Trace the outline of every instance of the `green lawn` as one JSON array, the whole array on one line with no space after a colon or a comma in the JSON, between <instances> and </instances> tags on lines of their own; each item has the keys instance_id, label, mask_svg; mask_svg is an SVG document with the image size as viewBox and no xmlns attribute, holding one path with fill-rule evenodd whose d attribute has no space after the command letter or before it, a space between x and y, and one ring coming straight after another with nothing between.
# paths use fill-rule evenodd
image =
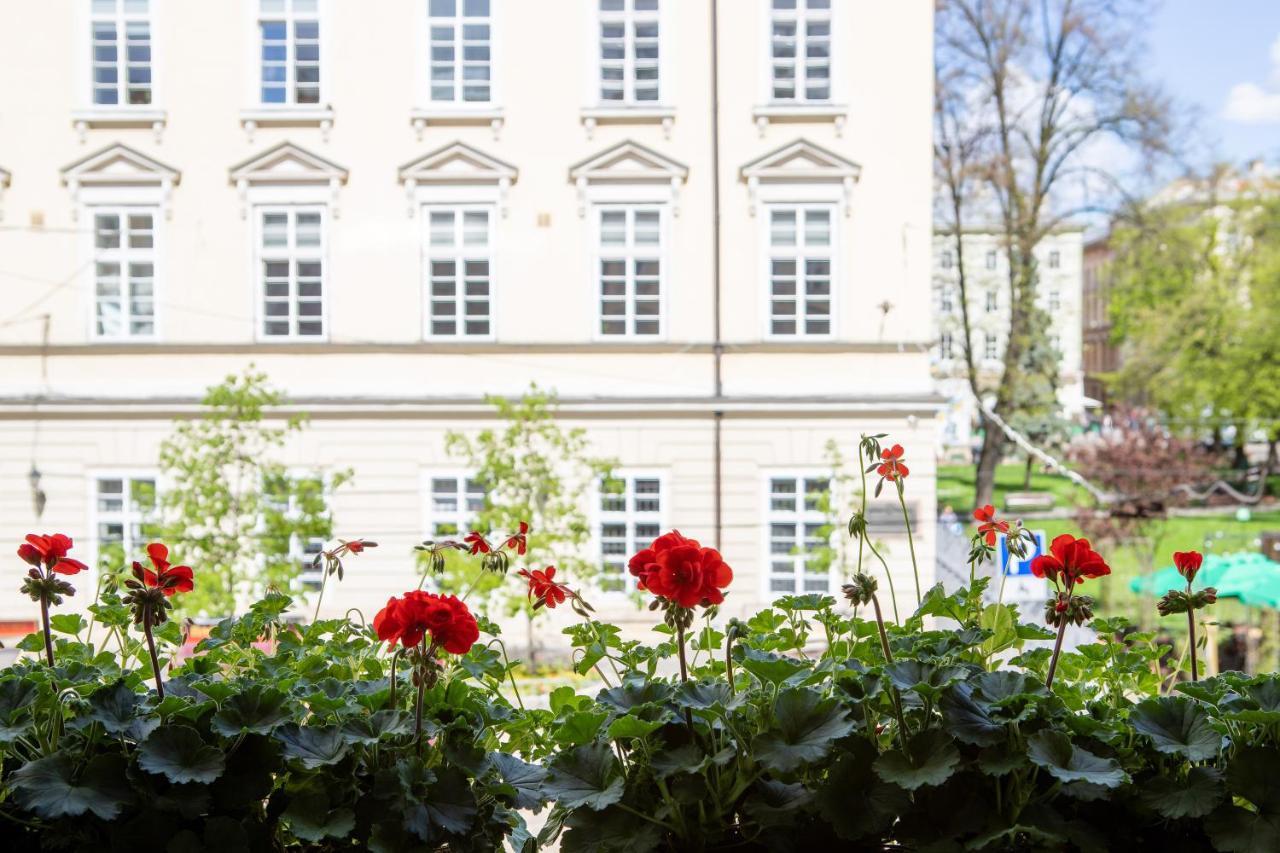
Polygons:
<instances>
[{"instance_id":1,"label":"green lawn","mask_svg":"<svg viewBox=\"0 0 1280 853\"><path fill-rule=\"evenodd\" d=\"M962 517L972 513L973 506L975 468L971 465L942 465L938 467L937 482L937 500L940 510L949 504ZM1030 491L1048 491L1055 494L1058 506L1069 507L1077 503L1081 490L1063 476L1033 472ZM1005 495L1009 492L1023 491L1025 466L1021 464L1003 464L997 467L996 477L995 500L998 510L1003 508Z\"/></svg>"}]
</instances>

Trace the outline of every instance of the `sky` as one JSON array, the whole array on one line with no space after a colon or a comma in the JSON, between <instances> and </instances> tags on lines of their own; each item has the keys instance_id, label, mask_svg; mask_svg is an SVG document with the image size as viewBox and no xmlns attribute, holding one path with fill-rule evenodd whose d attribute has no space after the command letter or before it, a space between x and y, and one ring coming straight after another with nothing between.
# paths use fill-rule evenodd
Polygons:
<instances>
[{"instance_id":1,"label":"sky","mask_svg":"<svg viewBox=\"0 0 1280 853\"><path fill-rule=\"evenodd\" d=\"M1165 0L1147 34L1151 61L1150 76L1163 84L1172 95L1198 112L1199 125L1214 159L1241 163L1260 157L1280 165L1280 0Z\"/></svg>"}]
</instances>

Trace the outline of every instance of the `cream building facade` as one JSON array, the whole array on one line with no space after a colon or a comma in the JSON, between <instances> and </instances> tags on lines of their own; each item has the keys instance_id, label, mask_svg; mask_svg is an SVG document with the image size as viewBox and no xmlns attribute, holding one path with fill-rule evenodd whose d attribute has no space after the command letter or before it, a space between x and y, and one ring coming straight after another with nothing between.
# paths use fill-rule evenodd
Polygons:
<instances>
[{"instance_id":1,"label":"cream building facade","mask_svg":"<svg viewBox=\"0 0 1280 853\"><path fill-rule=\"evenodd\" d=\"M159 0L14 0L0 30L0 542L34 531L67 531L91 558L109 540L137 552L136 527L173 419L192 415L205 388L252 363L269 377L312 422L285 460L302 468L354 468L355 480L332 498L339 535L378 539L325 609L371 611L417 581L410 548L443 523L463 523L480 490L445 452L444 433L494 425L484 394L518 395L533 382L559 393L563 421L587 429L595 452L618 459L629 490L620 502L588 494L598 560L611 566L669 526L719 546L736 573L729 611L747 611L783 591L838 591L838 576L805 571L804 542L821 521L803 495L828 476L823 447L834 438L851 460L860 432L887 432L907 447L913 512L932 519L936 401L929 369L932 4L831 0L485 0L239 0L196 6ZM899 591L910 590L910 562L885 497L880 516ZM1 591L0 622L31 619L31 602ZM929 523L917 547L927 580L934 557ZM601 594L619 619L635 611L626 596ZM35 469L45 501L39 516L29 475Z\"/></svg>"},{"instance_id":2,"label":"cream building facade","mask_svg":"<svg viewBox=\"0 0 1280 853\"><path fill-rule=\"evenodd\" d=\"M979 414L967 379L964 358L964 333L959 290L959 261L954 234L939 229L933 237L933 294L937 336L931 356L939 393L947 399L939 434L944 454L966 461L974 444ZM1039 305L1050 316L1050 342L1061 355L1058 397L1064 417L1079 418L1093 401L1085 397L1082 351L1082 320L1084 265L1083 229L1065 228L1046 235L1036 248ZM1003 371L1003 358L1009 326L1009 258L1001 235L995 231L976 229L963 232L962 240L972 344L980 378L985 386L995 382Z\"/></svg>"}]
</instances>

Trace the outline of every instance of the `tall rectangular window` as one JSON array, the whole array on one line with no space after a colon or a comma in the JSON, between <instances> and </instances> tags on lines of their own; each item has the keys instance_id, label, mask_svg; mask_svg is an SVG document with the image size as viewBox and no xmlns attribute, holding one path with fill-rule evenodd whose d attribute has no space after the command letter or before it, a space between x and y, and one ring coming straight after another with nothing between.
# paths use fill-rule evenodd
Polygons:
<instances>
[{"instance_id":1,"label":"tall rectangular window","mask_svg":"<svg viewBox=\"0 0 1280 853\"><path fill-rule=\"evenodd\" d=\"M92 65L92 104L102 106L131 105L149 105L153 103L151 32L149 0L91 0Z\"/></svg>"},{"instance_id":2,"label":"tall rectangular window","mask_svg":"<svg viewBox=\"0 0 1280 853\"><path fill-rule=\"evenodd\" d=\"M261 52L260 97L263 105L319 105L321 86L319 0L259 0L259 27Z\"/></svg>"},{"instance_id":3,"label":"tall rectangular window","mask_svg":"<svg viewBox=\"0 0 1280 853\"><path fill-rule=\"evenodd\" d=\"M831 100L831 0L771 0L771 66L772 98L776 101L820 102Z\"/></svg>"},{"instance_id":4,"label":"tall rectangular window","mask_svg":"<svg viewBox=\"0 0 1280 853\"><path fill-rule=\"evenodd\" d=\"M940 292L940 309L942 313L952 313L954 310L954 293L948 288L943 288Z\"/></svg>"},{"instance_id":5,"label":"tall rectangular window","mask_svg":"<svg viewBox=\"0 0 1280 853\"><path fill-rule=\"evenodd\" d=\"M655 205L626 205L597 207L597 278L600 297L600 333L605 336L658 336L661 332L660 302L663 284L664 252L663 207Z\"/></svg>"},{"instance_id":6,"label":"tall rectangular window","mask_svg":"<svg viewBox=\"0 0 1280 853\"><path fill-rule=\"evenodd\" d=\"M131 560L139 558L146 544L156 535L157 509L156 479L151 476L112 476L97 476L94 481L93 527L97 540L97 566L104 570L120 570Z\"/></svg>"},{"instance_id":7,"label":"tall rectangular window","mask_svg":"<svg viewBox=\"0 0 1280 853\"><path fill-rule=\"evenodd\" d=\"M988 270L993 270L997 268L997 253L993 250L989 250L985 256L985 265Z\"/></svg>"},{"instance_id":8,"label":"tall rectangular window","mask_svg":"<svg viewBox=\"0 0 1280 853\"><path fill-rule=\"evenodd\" d=\"M993 289L988 289L985 294L985 313L996 313L999 309L999 301L998 292Z\"/></svg>"},{"instance_id":9,"label":"tall rectangular window","mask_svg":"<svg viewBox=\"0 0 1280 853\"><path fill-rule=\"evenodd\" d=\"M430 58L430 97L432 102L462 102L483 103L492 101L492 35L491 0L429 0Z\"/></svg>"},{"instance_id":10,"label":"tall rectangular window","mask_svg":"<svg viewBox=\"0 0 1280 853\"><path fill-rule=\"evenodd\" d=\"M831 205L773 205L768 208L769 281L770 335L830 335L832 328L832 258L834 213Z\"/></svg>"},{"instance_id":11,"label":"tall rectangular window","mask_svg":"<svg viewBox=\"0 0 1280 853\"><path fill-rule=\"evenodd\" d=\"M603 590L618 591L634 589L635 578L627 571L627 564L632 554L648 546L661 532L664 499L661 478L651 475L634 475L621 473L600 484L599 526L597 531L602 569L599 585Z\"/></svg>"},{"instance_id":12,"label":"tall rectangular window","mask_svg":"<svg viewBox=\"0 0 1280 853\"><path fill-rule=\"evenodd\" d=\"M483 510L486 494L483 484L475 478L459 474L431 475L427 482L428 519L427 524L427 535L433 539L462 536L471 529L477 515Z\"/></svg>"},{"instance_id":13,"label":"tall rectangular window","mask_svg":"<svg viewBox=\"0 0 1280 853\"><path fill-rule=\"evenodd\" d=\"M940 260L940 266L944 269L951 269L953 266L953 253L949 250L945 250L941 253Z\"/></svg>"},{"instance_id":14,"label":"tall rectangular window","mask_svg":"<svg viewBox=\"0 0 1280 853\"><path fill-rule=\"evenodd\" d=\"M1061 298L1060 291L1056 290L1051 290L1048 294L1048 310L1053 311L1057 311L1061 309Z\"/></svg>"},{"instance_id":15,"label":"tall rectangular window","mask_svg":"<svg viewBox=\"0 0 1280 853\"><path fill-rule=\"evenodd\" d=\"M1048 264L1049 268L1054 269L1060 268L1060 262L1061 260L1060 251L1056 250L1049 251L1048 260Z\"/></svg>"},{"instance_id":16,"label":"tall rectangular window","mask_svg":"<svg viewBox=\"0 0 1280 853\"><path fill-rule=\"evenodd\" d=\"M304 589L319 589L323 576L323 566L314 566L314 559L324 549L325 541L319 529L310 530L302 523L304 516L317 520L317 526L325 524L327 493L324 478L315 476L298 477L285 475L266 479L263 491L263 515L269 529L288 530L287 538L271 542L271 551L276 558L285 560L298 567L298 581Z\"/></svg>"},{"instance_id":17,"label":"tall rectangular window","mask_svg":"<svg viewBox=\"0 0 1280 853\"><path fill-rule=\"evenodd\" d=\"M940 334L939 345L940 357L944 360L951 360L953 357L953 338L951 332L943 332Z\"/></svg>"},{"instance_id":18,"label":"tall rectangular window","mask_svg":"<svg viewBox=\"0 0 1280 853\"><path fill-rule=\"evenodd\" d=\"M492 209L484 206L464 207L427 207L426 263L427 279L428 331L431 336L456 337L489 337L492 333Z\"/></svg>"},{"instance_id":19,"label":"tall rectangular window","mask_svg":"<svg viewBox=\"0 0 1280 853\"><path fill-rule=\"evenodd\" d=\"M599 0L599 38L600 99L607 103L654 103L660 101L659 42L659 0Z\"/></svg>"},{"instance_id":20,"label":"tall rectangular window","mask_svg":"<svg viewBox=\"0 0 1280 853\"><path fill-rule=\"evenodd\" d=\"M984 357L988 360L995 360L999 359L999 353L998 338L996 334L990 333L986 333L984 343Z\"/></svg>"},{"instance_id":21,"label":"tall rectangular window","mask_svg":"<svg viewBox=\"0 0 1280 853\"><path fill-rule=\"evenodd\" d=\"M827 478L784 475L775 475L768 478L769 506L767 521L769 560L769 589L771 593L786 594L829 591L831 583L829 569L814 558L816 550L831 545L823 537L830 532L830 521L822 511L821 500L830 487Z\"/></svg>"},{"instance_id":22,"label":"tall rectangular window","mask_svg":"<svg viewBox=\"0 0 1280 853\"><path fill-rule=\"evenodd\" d=\"M152 208L94 208L94 335L101 338L153 337L155 330L156 209Z\"/></svg>"},{"instance_id":23,"label":"tall rectangular window","mask_svg":"<svg viewBox=\"0 0 1280 853\"><path fill-rule=\"evenodd\" d=\"M258 265L262 301L261 326L263 336L270 338L292 338L324 336L324 310L325 270L324 249L325 209L317 206L261 207L258 213Z\"/></svg>"}]
</instances>

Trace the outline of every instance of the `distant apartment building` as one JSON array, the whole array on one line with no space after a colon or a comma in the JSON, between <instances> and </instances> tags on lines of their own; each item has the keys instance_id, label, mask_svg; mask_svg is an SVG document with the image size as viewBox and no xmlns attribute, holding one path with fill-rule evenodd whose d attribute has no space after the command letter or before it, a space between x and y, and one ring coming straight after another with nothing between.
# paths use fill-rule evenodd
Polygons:
<instances>
[{"instance_id":1,"label":"distant apartment building","mask_svg":"<svg viewBox=\"0 0 1280 853\"><path fill-rule=\"evenodd\" d=\"M445 433L496 426L485 394L518 395L533 383L559 392L564 423L586 428L594 453L617 459L622 492L584 492L593 556L604 573L598 606L618 619L632 612L625 558L671 526L721 549L736 574L726 611L742 612L783 593L839 591L840 573L810 559L827 519L818 507L831 472L823 448L834 438L853 466L859 433L885 432L907 447L911 511L933 518L936 397L930 370L932 4L809 0L390 0L246 0L199 4L137 0L12 0L0 37L0 543L42 530L68 532L94 566L109 544L136 555L159 481L156 452L177 418L195 416L204 389L253 362L289 399L279 416L308 411L312 423L284 461L308 469L354 468L355 480L331 498L339 535L377 538L323 612L372 611L418 581L411 546L439 532L467 528L486 488L445 451ZM910 559L895 520L872 531L886 542L898 590L910 590ZM32 619L32 605L10 586L0 592L0 621ZM925 574L933 564L931 525L919 524L916 550ZM1079 271L1079 249L1064 234L1059 263ZM1064 275L1061 311L1078 310ZM319 543L296 543L300 564ZM47 503L34 500L33 469Z\"/></svg>"},{"instance_id":2,"label":"distant apartment building","mask_svg":"<svg viewBox=\"0 0 1280 853\"><path fill-rule=\"evenodd\" d=\"M1084 373L1084 392L1086 396L1105 405L1110 401L1106 380L1121 368L1121 348L1112 340L1112 326L1109 314L1109 265L1113 255L1107 236L1089 241L1084 248L1083 263L1082 349Z\"/></svg>"},{"instance_id":3,"label":"distant apartment building","mask_svg":"<svg viewBox=\"0 0 1280 853\"><path fill-rule=\"evenodd\" d=\"M946 400L940 428L940 444L948 456L964 459L966 450L974 446L979 414L969 383L963 347L965 339L959 292L959 260L955 237L938 228L933 237L933 301L936 336L930 359L938 390ZM1038 279L1037 298L1050 318L1050 344L1062 355L1059 376L1059 402L1066 417L1079 417L1086 407L1081 352L1083 234L1080 229L1060 229L1046 236L1036 248ZM981 387L992 387L1004 370L1003 360L1009 327L1010 306L1009 259L1002 235L994 230L971 229L963 232L962 243L972 355Z\"/></svg>"}]
</instances>

